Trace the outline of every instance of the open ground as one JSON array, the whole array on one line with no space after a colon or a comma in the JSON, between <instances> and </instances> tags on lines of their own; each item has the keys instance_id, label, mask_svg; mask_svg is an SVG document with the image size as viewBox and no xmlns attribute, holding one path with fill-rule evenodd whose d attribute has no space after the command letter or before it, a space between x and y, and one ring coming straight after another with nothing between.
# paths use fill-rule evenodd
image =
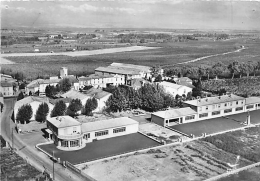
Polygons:
<instances>
[{"instance_id":1,"label":"open ground","mask_svg":"<svg viewBox=\"0 0 260 181\"><path fill-rule=\"evenodd\" d=\"M6 71L17 72L22 72L29 78L33 78L39 76L43 76L58 75L60 67L67 66L70 74L76 74L80 73L85 74L93 73L95 69L100 66L106 66L114 62L128 63L140 65L159 65L169 67L179 63L188 61L205 56L229 52L238 49L242 45L247 48L242 51L225 55L212 57L184 65L187 66L196 66L201 65L210 66L219 61L221 61L227 64L235 60L244 61L255 61L259 60L260 44L260 40L256 39L256 40L240 38L229 41L202 41L174 42L152 45L160 48L156 49L127 52L105 54L85 56L73 57L62 55L22 57L7 57L7 59L17 63L10 65L2 65L2 69Z\"/></svg>"}]
</instances>

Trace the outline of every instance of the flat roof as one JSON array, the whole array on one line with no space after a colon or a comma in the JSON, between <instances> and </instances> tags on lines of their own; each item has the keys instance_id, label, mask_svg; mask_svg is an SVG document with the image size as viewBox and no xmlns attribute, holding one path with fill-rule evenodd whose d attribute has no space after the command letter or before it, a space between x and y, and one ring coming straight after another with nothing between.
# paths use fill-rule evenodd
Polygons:
<instances>
[{"instance_id":1,"label":"flat roof","mask_svg":"<svg viewBox=\"0 0 260 181\"><path fill-rule=\"evenodd\" d=\"M49 122L53 125L58 128L68 127L81 125L82 124L73 118L69 116L56 116L58 117L53 117L48 119L48 123Z\"/></svg>"},{"instance_id":2,"label":"flat roof","mask_svg":"<svg viewBox=\"0 0 260 181\"><path fill-rule=\"evenodd\" d=\"M195 113L197 112L192 109L188 107L184 108L174 109L171 110L161 111L159 111L151 114L165 119L167 119L174 118L184 116L195 114L197 114Z\"/></svg>"},{"instance_id":3,"label":"flat roof","mask_svg":"<svg viewBox=\"0 0 260 181\"><path fill-rule=\"evenodd\" d=\"M250 97L246 98L246 102L245 100L246 105L249 104L260 103L260 97Z\"/></svg>"},{"instance_id":4,"label":"flat roof","mask_svg":"<svg viewBox=\"0 0 260 181\"><path fill-rule=\"evenodd\" d=\"M212 97L203 98L194 100L186 101L184 103L195 106L200 106L216 104L223 103L227 102L240 100L244 100L245 98L232 94L231 95L227 95Z\"/></svg>"},{"instance_id":5,"label":"flat roof","mask_svg":"<svg viewBox=\"0 0 260 181\"><path fill-rule=\"evenodd\" d=\"M138 124L138 122L130 118L126 117L119 117L121 118L117 118L105 120L92 122L84 123L82 125L82 131L83 133L96 131L101 130L109 129L110 128L114 128L123 127L129 125Z\"/></svg>"},{"instance_id":6,"label":"flat roof","mask_svg":"<svg viewBox=\"0 0 260 181\"><path fill-rule=\"evenodd\" d=\"M119 63L113 62L110 66L124 67L129 68L137 69L141 71L147 72L151 72L151 67L147 66L138 65L130 64Z\"/></svg>"},{"instance_id":7,"label":"flat roof","mask_svg":"<svg viewBox=\"0 0 260 181\"><path fill-rule=\"evenodd\" d=\"M112 73L118 74L129 75L137 75L141 72L135 69L122 67L110 66L108 67L99 67L96 69L94 70L97 71Z\"/></svg>"}]
</instances>

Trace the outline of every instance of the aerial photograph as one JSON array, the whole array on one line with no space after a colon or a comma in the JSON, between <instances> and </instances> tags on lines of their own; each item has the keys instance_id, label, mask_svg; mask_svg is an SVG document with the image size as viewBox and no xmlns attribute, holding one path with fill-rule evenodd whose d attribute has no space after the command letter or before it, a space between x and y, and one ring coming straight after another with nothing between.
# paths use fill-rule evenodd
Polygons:
<instances>
[{"instance_id":1,"label":"aerial photograph","mask_svg":"<svg viewBox=\"0 0 260 181\"><path fill-rule=\"evenodd\" d=\"M1 142L0 159L0 181L260 181L260 1L256 0L94 0L36 0L18 1L2 0L1 4L0 119L0 138Z\"/></svg>"}]
</instances>

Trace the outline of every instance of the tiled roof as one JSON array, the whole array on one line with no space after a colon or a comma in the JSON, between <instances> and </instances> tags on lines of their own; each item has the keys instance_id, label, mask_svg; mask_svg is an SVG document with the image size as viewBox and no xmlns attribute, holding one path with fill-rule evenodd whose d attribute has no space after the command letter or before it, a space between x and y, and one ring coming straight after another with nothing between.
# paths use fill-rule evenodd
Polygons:
<instances>
[{"instance_id":1,"label":"tiled roof","mask_svg":"<svg viewBox=\"0 0 260 181\"><path fill-rule=\"evenodd\" d=\"M129 64L119 63L115 63L115 62L110 65L111 66L122 67L135 69L146 72L150 72L151 67L147 66L137 65Z\"/></svg>"},{"instance_id":2,"label":"tiled roof","mask_svg":"<svg viewBox=\"0 0 260 181\"><path fill-rule=\"evenodd\" d=\"M163 81L164 82L160 82L159 85L165 87L167 87L178 90L179 88L183 87L183 85L179 85L174 83Z\"/></svg>"},{"instance_id":3,"label":"tiled roof","mask_svg":"<svg viewBox=\"0 0 260 181\"><path fill-rule=\"evenodd\" d=\"M247 100L245 101L246 105L249 104L260 103L260 97L250 97L245 99Z\"/></svg>"},{"instance_id":4,"label":"tiled roof","mask_svg":"<svg viewBox=\"0 0 260 181\"><path fill-rule=\"evenodd\" d=\"M68 98L59 98L57 99L49 99L49 102L54 105L56 103L61 100L62 101L65 103L70 103L72 99Z\"/></svg>"},{"instance_id":5,"label":"tiled roof","mask_svg":"<svg viewBox=\"0 0 260 181\"><path fill-rule=\"evenodd\" d=\"M85 94L89 96L93 97L97 99L100 99L108 95L113 95L111 93L104 91L101 89L97 89L93 87L92 88L86 91Z\"/></svg>"},{"instance_id":6,"label":"tiled roof","mask_svg":"<svg viewBox=\"0 0 260 181\"><path fill-rule=\"evenodd\" d=\"M96 131L101 130L103 130L111 128L119 128L125 126L134 124L138 124L138 122L134 120L127 117L119 117L121 118L117 118L105 120L92 122L84 123L82 125L82 131L83 133Z\"/></svg>"},{"instance_id":7,"label":"tiled roof","mask_svg":"<svg viewBox=\"0 0 260 181\"><path fill-rule=\"evenodd\" d=\"M82 124L73 118L69 116L59 116L57 117L53 117L48 119L48 123L49 122L55 126L55 127L59 128L68 127L81 125Z\"/></svg>"},{"instance_id":8,"label":"tiled roof","mask_svg":"<svg viewBox=\"0 0 260 181\"><path fill-rule=\"evenodd\" d=\"M87 77L85 77L83 76L78 78L80 82L81 81L84 81L93 79L106 78L111 78L115 76L111 75L104 75L92 74Z\"/></svg>"},{"instance_id":9,"label":"tiled roof","mask_svg":"<svg viewBox=\"0 0 260 181\"><path fill-rule=\"evenodd\" d=\"M244 100L245 98L231 94L232 95L227 95L212 97L203 98L194 100L187 101L183 102L190 105L199 106L209 105L223 103L227 102L240 100Z\"/></svg>"},{"instance_id":10,"label":"tiled roof","mask_svg":"<svg viewBox=\"0 0 260 181\"><path fill-rule=\"evenodd\" d=\"M195 88L195 86L187 82L180 81L182 82L177 82L177 84L185 86L191 88Z\"/></svg>"},{"instance_id":11,"label":"tiled roof","mask_svg":"<svg viewBox=\"0 0 260 181\"><path fill-rule=\"evenodd\" d=\"M184 81L187 82L188 80L188 82L193 80L189 79L191 78L185 77L181 77L177 79L180 81Z\"/></svg>"},{"instance_id":12,"label":"tiled roof","mask_svg":"<svg viewBox=\"0 0 260 181\"><path fill-rule=\"evenodd\" d=\"M135 69L130 68L118 67L114 66L111 66L107 67L99 67L96 69L94 70L97 71L112 73L116 74L131 75L137 75L141 72L140 71Z\"/></svg>"},{"instance_id":13,"label":"tiled roof","mask_svg":"<svg viewBox=\"0 0 260 181\"><path fill-rule=\"evenodd\" d=\"M35 80L34 80L27 85L26 87L29 88L39 87L40 83L45 80L41 79L37 79Z\"/></svg>"},{"instance_id":14,"label":"tiled roof","mask_svg":"<svg viewBox=\"0 0 260 181\"><path fill-rule=\"evenodd\" d=\"M32 102L36 101L39 102L44 102L49 103L49 99L46 97L39 97L29 96L27 97L26 97L16 102L15 105L14 109L17 109L21 107L22 105L29 104Z\"/></svg>"},{"instance_id":15,"label":"tiled roof","mask_svg":"<svg viewBox=\"0 0 260 181\"><path fill-rule=\"evenodd\" d=\"M79 92L75 90L69 90L69 91L61 95L61 97L65 98L78 99L82 100L88 98L89 98L91 97L87 95Z\"/></svg>"},{"instance_id":16,"label":"tiled roof","mask_svg":"<svg viewBox=\"0 0 260 181\"><path fill-rule=\"evenodd\" d=\"M184 108L174 109L171 110L161 111L153 113L151 114L165 119L169 119L178 117L185 116L189 115L196 114L196 113L197 112L192 109L188 107Z\"/></svg>"},{"instance_id":17,"label":"tiled roof","mask_svg":"<svg viewBox=\"0 0 260 181\"><path fill-rule=\"evenodd\" d=\"M13 84L9 82L1 81L1 87L13 87Z\"/></svg>"}]
</instances>

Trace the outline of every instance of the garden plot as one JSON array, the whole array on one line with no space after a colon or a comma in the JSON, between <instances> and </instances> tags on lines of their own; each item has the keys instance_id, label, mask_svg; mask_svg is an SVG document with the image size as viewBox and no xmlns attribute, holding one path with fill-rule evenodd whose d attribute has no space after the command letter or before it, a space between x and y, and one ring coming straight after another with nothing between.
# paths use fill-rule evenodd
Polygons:
<instances>
[{"instance_id":1,"label":"garden plot","mask_svg":"<svg viewBox=\"0 0 260 181\"><path fill-rule=\"evenodd\" d=\"M107 161L99 162L83 166L81 168L83 172L100 181L104 180L108 181L121 180L127 181L152 180L167 180L176 181L183 180L187 181L192 180L202 180L224 173L229 168L225 160L232 160L237 156L221 150L210 144L206 145L202 144L199 142L194 142L192 146L185 144L177 146L166 147L154 150L150 150L145 153L138 153L134 155L117 158ZM209 153L202 152L201 149L207 149L210 145L213 147ZM221 158L213 155L225 155ZM251 162L246 160L242 160L246 164Z\"/></svg>"}]
</instances>

